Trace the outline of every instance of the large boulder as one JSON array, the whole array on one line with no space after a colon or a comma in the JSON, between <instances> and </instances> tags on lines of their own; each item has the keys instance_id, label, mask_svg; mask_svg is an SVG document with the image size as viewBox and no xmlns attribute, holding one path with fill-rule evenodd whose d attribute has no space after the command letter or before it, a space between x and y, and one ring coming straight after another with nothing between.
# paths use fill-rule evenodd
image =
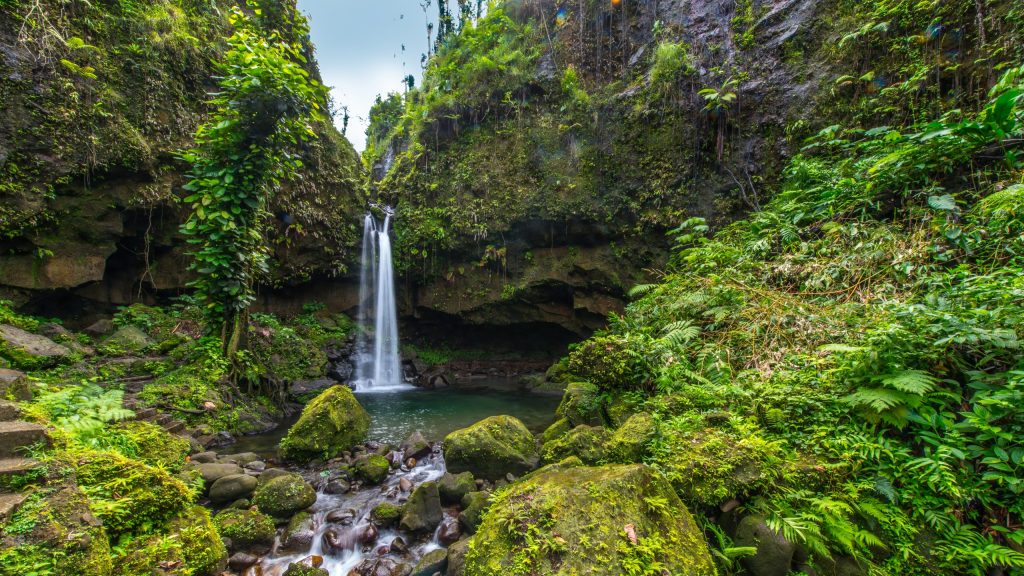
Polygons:
<instances>
[{"instance_id":1,"label":"large boulder","mask_svg":"<svg viewBox=\"0 0 1024 576\"><path fill-rule=\"evenodd\" d=\"M542 461L546 463L551 463L559 461L570 456L577 456L586 464L595 464L605 460L605 453L603 445L609 436L609 432L603 426L595 426L579 425L562 436L544 444L541 451Z\"/></svg>"},{"instance_id":2,"label":"large boulder","mask_svg":"<svg viewBox=\"0 0 1024 576\"><path fill-rule=\"evenodd\" d=\"M345 450L364 441L369 428L369 416L346 386L333 386L312 400L304 409L299 419L280 444L282 456L297 460L308 460L319 457L327 459L338 455Z\"/></svg>"},{"instance_id":3,"label":"large boulder","mask_svg":"<svg viewBox=\"0 0 1024 576\"><path fill-rule=\"evenodd\" d=\"M109 347L126 352L140 352L153 345L152 339L141 329L133 325L128 325L120 328L103 341L103 345Z\"/></svg>"},{"instance_id":4,"label":"large boulder","mask_svg":"<svg viewBox=\"0 0 1024 576\"><path fill-rule=\"evenodd\" d=\"M276 477L268 482L262 483L256 488L253 498L253 503L263 512L275 517L288 517L313 505L316 500L316 491L297 474L292 473Z\"/></svg>"},{"instance_id":5,"label":"large boulder","mask_svg":"<svg viewBox=\"0 0 1024 576\"><path fill-rule=\"evenodd\" d=\"M490 503L491 495L486 492L479 491L467 493L463 498L461 502L461 506L462 510L458 517L459 524L465 532L471 534L475 533Z\"/></svg>"},{"instance_id":6,"label":"large boulder","mask_svg":"<svg viewBox=\"0 0 1024 576\"><path fill-rule=\"evenodd\" d=\"M756 547L756 554L744 557L739 561L752 576L784 576L790 572L795 550L795 545L787 540L783 535L773 530L768 526L763 518L756 516L749 516L742 519L737 527L734 542L737 547Z\"/></svg>"},{"instance_id":7,"label":"large boulder","mask_svg":"<svg viewBox=\"0 0 1024 576\"><path fill-rule=\"evenodd\" d=\"M443 514L437 484L431 481L421 484L413 491L404 508L399 525L401 529L409 531L429 532L434 530L443 518Z\"/></svg>"},{"instance_id":8,"label":"large boulder","mask_svg":"<svg viewBox=\"0 0 1024 576\"><path fill-rule=\"evenodd\" d=\"M218 479L228 476L243 474L244 472L242 468L236 464L232 463L217 463L203 463L196 466L207 487L211 487Z\"/></svg>"},{"instance_id":9,"label":"large boulder","mask_svg":"<svg viewBox=\"0 0 1024 576\"><path fill-rule=\"evenodd\" d=\"M501 415L489 417L466 428L452 432L444 440L444 452L447 470L453 473L469 471L476 477L494 481L503 478L509 473L520 475L535 468L539 458L535 439L523 423L514 417Z\"/></svg>"},{"instance_id":10,"label":"large boulder","mask_svg":"<svg viewBox=\"0 0 1024 576\"><path fill-rule=\"evenodd\" d=\"M429 454L432 449L430 444L419 430L416 430L401 444L399 450L403 452L403 456L406 458L412 457L418 459Z\"/></svg>"},{"instance_id":11,"label":"large boulder","mask_svg":"<svg viewBox=\"0 0 1024 576\"><path fill-rule=\"evenodd\" d=\"M666 480L651 468L641 464L582 467L575 458L546 467L514 484L498 495L470 543L465 559L465 576L484 576L513 573L514 566L528 563L533 573L557 576L576 574L620 576L624 564L658 564L663 572L679 576L715 576L716 570L702 531ZM523 540L523 524L529 524L532 538L550 543L546 547L530 548Z\"/></svg>"},{"instance_id":12,"label":"large boulder","mask_svg":"<svg viewBox=\"0 0 1024 576\"><path fill-rule=\"evenodd\" d=\"M0 324L0 356L9 359L16 367L30 369L44 368L52 366L64 360L72 354L71 350L64 346L55 342L44 336L32 333L11 325Z\"/></svg>"}]
</instances>

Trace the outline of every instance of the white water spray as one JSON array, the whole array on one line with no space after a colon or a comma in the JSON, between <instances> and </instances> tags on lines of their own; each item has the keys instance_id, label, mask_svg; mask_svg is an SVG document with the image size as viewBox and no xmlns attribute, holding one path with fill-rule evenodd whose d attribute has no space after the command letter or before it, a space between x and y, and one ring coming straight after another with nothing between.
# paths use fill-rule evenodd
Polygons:
<instances>
[{"instance_id":1,"label":"white water spray","mask_svg":"<svg viewBox=\"0 0 1024 576\"><path fill-rule=\"evenodd\" d=\"M392 215L389 211L385 217L382 228L378 234L378 250L376 316L374 336L374 359L373 388L404 386L399 349L397 316L391 246L389 234L390 223Z\"/></svg>"},{"instance_id":2,"label":"white water spray","mask_svg":"<svg viewBox=\"0 0 1024 576\"><path fill-rule=\"evenodd\" d=\"M391 241L389 236L393 212L390 208L384 207L385 219L379 224L370 213L365 216L360 277L360 298L358 320L360 325L355 356L357 390L361 392L393 390L408 387L404 380L399 349L397 314Z\"/></svg>"}]
</instances>

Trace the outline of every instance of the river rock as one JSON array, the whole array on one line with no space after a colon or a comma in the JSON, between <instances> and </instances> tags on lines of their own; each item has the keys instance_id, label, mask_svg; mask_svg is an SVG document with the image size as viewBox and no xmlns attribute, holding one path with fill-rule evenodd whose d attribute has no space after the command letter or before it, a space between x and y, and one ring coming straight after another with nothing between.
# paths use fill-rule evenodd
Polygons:
<instances>
[{"instance_id":1,"label":"river rock","mask_svg":"<svg viewBox=\"0 0 1024 576\"><path fill-rule=\"evenodd\" d=\"M290 564L282 576L330 576L329 572L325 569L304 564L300 562Z\"/></svg>"},{"instance_id":2,"label":"river rock","mask_svg":"<svg viewBox=\"0 0 1024 576\"><path fill-rule=\"evenodd\" d=\"M518 518L547 518L551 520L534 524L539 539L561 540L565 550L601 551L600 560L592 553L540 555L530 569L535 573L556 576L575 574L619 574L618 567L634 553L629 542L634 536L640 545L656 538L673 545L655 548L648 563L657 562L663 572L671 574L714 575L716 571L704 534L666 479L648 466L640 464L585 467L576 457L544 468L508 487L502 494L503 501L516 502L515 506L490 507L472 540L466 558L466 570L471 574L507 574L521 552L509 541L507 527ZM654 500L665 501L666 505L653 508L646 503Z\"/></svg>"},{"instance_id":3,"label":"river rock","mask_svg":"<svg viewBox=\"0 0 1024 576\"><path fill-rule=\"evenodd\" d=\"M207 487L211 487L215 482L221 478L228 476L242 475L243 471L241 467L236 464L230 463L206 463L196 466L203 479Z\"/></svg>"},{"instance_id":4,"label":"river rock","mask_svg":"<svg viewBox=\"0 0 1024 576\"><path fill-rule=\"evenodd\" d=\"M233 463L243 467L248 467L248 465L262 460L262 458L257 454L253 452L242 452L244 453L239 453L220 456L217 461L224 463Z\"/></svg>"},{"instance_id":5,"label":"river rock","mask_svg":"<svg viewBox=\"0 0 1024 576\"><path fill-rule=\"evenodd\" d=\"M256 510L229 508L218 513L213 520L219 534L223 537L230 539L232 551L243 551L261 554L268 553L275 540L276 532L273 520L268 516Z\"/></svg>"},{"instance_id":6,"label":"river rock","mask_svg":"<svg viewBox=\"0 0 1024 576\"><path fill-rule=\"evenodd\" d=\"M323 490L326 494L333 495L348 493L350 489L349 483L339 479L328 481Z\"/></svg>"},{"instance_id":7,"label":"river rock","mask_svg":"<svg viewBox=\"0 0 1024 576\"><path fill-rule=\"evenodd\" d=\"M333 523L345 525L350 525L354 520L356 513L353 509L336 509L328 513L325 519L328 523Z\"/></svg>"},{"instance_id":8,"label":"river rock","mask_svg":"<svg viewBox=\"0 0 1024 576\"><path fill-rule=\"evenodd\" d=\"M357 528L356 537L358 543L362 545L371 544L377 540L379 536L379 530L373 523L369 523Z\"/></svg>"},{"instance_id":9,"label":"river rock","mask_svg":"<svg viewBox=\"0 0 1024 576\"><path fill-rule=\"evenodd\" d=\"M464 472L457 474L446 473L438 480L438 491L443 505L452 505L460 503L463 497L468 493L475 490L476 486L475 481L471 472Z\"/></svg>"},{"instance_id":10,"label":"river rock","mask_svg":"<svg viewBox=\"0 0 1024 576\"><path fill-rule=\"evenodd\" d=\"M261 473L259 480L259 484L262 485L276 478L293 474L295 474L283 468L270 468Z\"/></svg>"},{"instance_id":11,"label":"river rock","mask_svg":"<svg viewBox=\"0 0 1024 576\"><path fill-rule=\"evenodd\" d=\"M416 487L405 506L399 525L402 530L413 531L433 531L442 519L443 515L441 504L436 482L429 481L423 483Z\"/></svg>"},{"instance_id":12,"label":"river rock","mask_svg":"<svg viewBox=\"0 0 1024 576\"><path fill-rule=\"evenodd\" d=\"M444 549L439 549L426 553L420 560L413 569L410 576L432 576L436 573L444 573L447 567L447 551Z\"/></svg>"},{"instance_id":13,"label":"river rock","mask_svg":"<svg viewBox=\"0 0 1024 576\"><path fill-rule=\"evenodd\" d=\"M229 568L236 572L242 572L260 561L258 556L242 552L237 552L229 558L228 563Z\"/></svg>"},{"instance_id":14,"label":"river rock","mask_svg":"<svg viewBox=\"0 0 1024 576\"><path fill-rule=\"evenodd\" d=\"M401 477L399 481L399 487L402 492L407 492L411 491L413 487L413 483L405 477Z\"/></svg>"},{"instance_id":15,"label":"river rock","mask_svg":"<svg viewBox=\"0 0 1024 576\"><path fill-rule=\"evenodd\" d=\"M334 528L329 528L323 532L322 539L323 547L332 554L339 554L349 549L355 544L354 535L348 532Z\"/></svg>"},{"instance_id":16,"label":"river rock","mask_svg":"<svg viewBox=\"0 0 1024 576\"><path fill-rule=\"evenodd\" d=\"M442 545L447 546L459 540L462 534L458 519L453 517L446 517L442 521L437 531L437 539Z\"/></svg>"},{"instance_id":17,"label":"river rock","mask_svg":"<svg viewBox=\"0 0 1024 576\"><path fill-rule=\"evenodd\" d=\"M763 518L756 516L747 516L740 521L736 529L734 540L735 545L739 547L756 547L757 552L753 555L741 558L740 562L752 576L784 576L789 573L795 550L795 546L780 534L769 528Z\"/></svg>"},{"instance_id":18,"label":"river rock","mask_svg":"<svg viewBox=\"0 0 1024 576\"><path fill-rule=\"evenodd\" d=\"M298 421L292 427L280 444L281 454L287 458L303 461L319 458L329 459L340 454L345 450L365 440L369 427L369 416L347 387L336 385L326 390L309 403L304 409Z\"/></svg>"},{"instance_id":19,"label":"river rock","mask_svg":"<svg viewBox=\"0 0 1024 576\"><path fill-rule=\"evenodd\" d=\"M257 481L255 477L245 474L235 474L221 477L212 484L209 491L209 496L212 501L221 503L231 501L248 496L256 489Z\"/></svg>"},{"instance_id":20,"label":"river rock","mask_svg":"<svg viewBox=\"0 0 1024 576\"><path fill-rule=\"evenodd\" d=\"M315 532L312 518L310 514L302 512L293 517L287 525L282 534L281 541L281 550L290 553L298 553L309 549L313 543L315 536Z\"/></svg>"},{"instance_id":21,"label":"river rock","mask_svg":"<svg viewBox=\"0 0 1024 576\"><path fill-rule=\"evenodd\" d=\"M402 563L393 558L387 557L379 557L364 560L351 571L349 576L408 576L410 573L410 568L408 564Z\"/></svg>"},{"instance_id":22,"label":"river rock","mask_svg":"<svg viewBox=\"0 0 1024 576\"><path fill-rule=\"evenodd\" d=\"M416 430L401 444L400 449L406 458L410 457L420 459L430 453L432 449L430 444L419 430Z\"/></svg>"},{"instance_id":23,"label":"river rock","mask_svg":"<svg viewBox=\"0 0 1024 576\"><path fill-rule=\"evenodd\" d=\"M447 551L448 566L444 576L464 576L465 570L465 557L468 550L469 538L455 543L450 546Z\"/></svg>"},{"instance_id":24,"label":"river rock","mask_svg":"<svg viewBox=\"0 0 1024 576\"><path fill-rule=\"evenodd\" d=\"M391 552L397 554L402 555L407 554L409 550L407 544L404 539L400 536L396 536L392 541L389 547Z\"/></svg>"},{"instance_id":25,"label":"river rock","mask_svg":"<svg viewBox=\"0 0 1024 576\"><path fill-rule=\"evenodd\" d=\"M358 457L351 466L354 477L368 485L379 485L386 479L390 469L390 465L385 457L375 454Z\"/></svg>"},{"instance_id":26,"label":"river rock","mask_svg":"<svg viewBox=\"0 0 1024 576\"><path fill-rule=\"evenodd\" d=\"M371 519L383 528L390 528L398 523L403 514L403 507L387 502L381 502L375 506L371 512Z\"/></svg>"},{"instance_id":27,"label":"river rock","mask_svg":"<svg viewBox=\"0 0 1024 576\"><path fill-rule=\"evenodd\" d=\"M522 422L512 416L504 416L489 417L466 428L452 432L444 440L444 454L448 471L454 473L469 471L476 477L493 481L502 478L509 472L520 475L535 468L539 459L536 443L533 436Z\"/></svg>"},{"instance_id":28,"label":"river rock","mask_svg":"<svg viewBox=\"0 0 1024 576\"><path fill-rule=\"evenodd\" d=\"M286 517L312 506L317 498L315 490L297 474L289 474L274 478L268 482L260 483L256 489L252 501L261 511L276 517Z\"/></svg>"},{"instance_id":29,"label":"river rock","mask_svg":"<svg viewBox=\"0 0 1024 576\"><path fill-rule=\"evenodd\" d=\"M197 464L204 464L215 463L217 459L217 454L212 451L206 451L194 454L189 457L191 461Z\"/></svg>"},{"instance_id":30,"label":"river rock","mask_svg":"<svg viewBox=\"0 0 1024 576\"><path fill-rule=\"evenodd\" d=\"M467 493L463 498L461 502L462 511L459 514L458 521L463 530L470 534L475 533L482 519L484 513L487 509L490 503L490 493L479 491Z\"/></svg>"},{"instance_id":31,"label":"river rock","mask_svg":"<svg viewBox=\"0 0 1024 576\"><path fill-rule=\"evenodd\" d=\"M8 355L15 359L15 365L21 365L26 368L43 368L52 366L64 360L71 355L71 350L43 336L31 333L12 325L0 324L0 348L6 348Z\"/></svg>"}]
</instances>

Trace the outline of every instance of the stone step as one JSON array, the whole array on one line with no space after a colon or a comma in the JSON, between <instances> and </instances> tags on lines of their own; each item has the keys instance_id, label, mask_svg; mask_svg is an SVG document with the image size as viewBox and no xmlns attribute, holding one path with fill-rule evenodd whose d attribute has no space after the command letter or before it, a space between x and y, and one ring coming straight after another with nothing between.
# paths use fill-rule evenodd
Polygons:
<instances>
[{"instance_id":1,"label":"stone step","mask_svg":"<svg viewBox=\"0 0 1024 576\"><path fill-rule=\"evenodd\" d=\"M169 423L164 425L164 429L168 432L172 434L177 434L183 431L186 426L184 422L179 420L174 420Z\"/></svg>"},{"instance_id":2,"label":"stone step","mask_svg":"<svg viewBox=\"0 0 1024 576\"><path fill-rule=\"evenodd\" d=\"M152 420L157 414L156 409L152 408L144 408L135 410L137 420Z\"/></svg>"},{"instance_id":3,"label":"stone step","mask_svg":"<svg viewBox=\"0 0 1024 576\"><path fill-rule=\"evenodd\" d=\"M0 422L0 458L8 458L17 456L23 452L25 448L41 441L48 443L49 439L45 427L40 425L21 421Z\"/></svg>"},{"instance_id":4,"label":"stone step","mask_svg":"<svg viewBox=\"0 0 1024 576\"><path fill-rule=\"evenodd\" d=\"M17 420L21 415L21 410L17 404L13 402L5 400L0 400L0 421L8 421Z\"/></svg>"},{"instance_id":5,"label":"stone step","mask_svg":"<svg viewBox=\"0 0 1024 576\"><path fill-rule=\"evenodd\" d=\"M164 426L172 422L174 419L171 415L167 414L158 414L152 421L160 426Z\"/></svg>"},{"instance_id":6,"label":"stone step","mask_svg":"<svg viewBox=\"0 0 1024 576\"><path fill-rule=\"evenodd\" d=\"M0 487L6 486L9 479L23 474L27 474L40 469L42 465L38 460L27 458L7 458L5 459L0 459Z\"/></svg>"},{"instance_id":7,"label":"stone step","mask_svg":"<svg viewBox=\"0 0 1024 576\"><path fill-rule=\"evenodd\" d=\"M16 493L14 494L0 494L0 521L6 521L24 501L27 497L28 494Z\"/></svg>"}]
</instances>

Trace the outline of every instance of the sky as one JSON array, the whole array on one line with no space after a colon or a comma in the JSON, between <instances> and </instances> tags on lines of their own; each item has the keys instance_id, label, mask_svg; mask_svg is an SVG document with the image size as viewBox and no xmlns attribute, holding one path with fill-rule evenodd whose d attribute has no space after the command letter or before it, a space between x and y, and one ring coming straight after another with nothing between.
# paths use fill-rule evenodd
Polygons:
<instances>
[{"instance_id":1,"label":"sky","mask_svg":"<svg viewBox=\"0 0 1024 576\"><path fill-rule=\"evenodd\" d=\"M364 149L369 110L376 96L403 89L403 77L414 74L418 85L421 76L420 58L427 50L426 20L420 0L298 0L299 9L310 18L311 34L324 83L331 88L336 108L348 106L350 119L346 135L359 152ZM432 21L436 21L437 6L435 0L427 10ZM339 130L343 127L340 112L335 120Z\"/></svg>"}]
</instances>

